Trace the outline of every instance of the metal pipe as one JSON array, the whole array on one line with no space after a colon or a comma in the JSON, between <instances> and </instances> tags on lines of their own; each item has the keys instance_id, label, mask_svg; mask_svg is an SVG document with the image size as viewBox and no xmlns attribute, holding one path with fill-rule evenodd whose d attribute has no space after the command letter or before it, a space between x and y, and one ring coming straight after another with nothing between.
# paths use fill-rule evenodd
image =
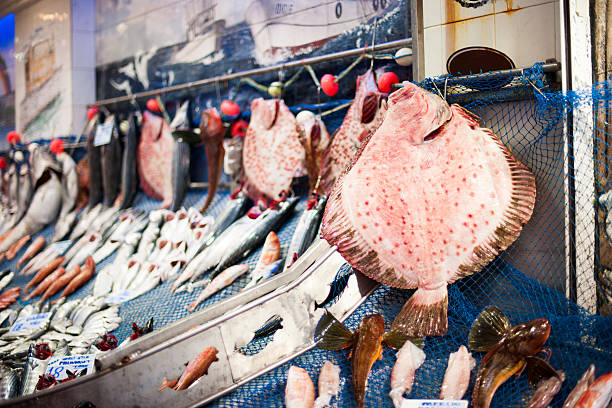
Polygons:
<instances>
[{"instance_id":1,"label":"metal pipe","mask_svg":"<svg viewBox=\"0 0 612 408\"><path fill-rule=\"evenodd\" d=\"M475 74L432 79L433 83L444 85L460 85L464 82L474 79L479 79L496 78L510 76L517 76L522 75L527 68L517 68L505 70L493 71L483 73ZM546 63L541 66L544 73L549 73L561 71L561 62L553 62L551 63Z\"/></svg>"},{"instance_id":2,"label":"metal pipe","mask_svg":"<svg viewBox=\"0 0 612 408\"><path fill-rule=\"evenodd\" d=\"M378 51L393 48L408 46L412 45L412 38L399 40L378 44L374 46L363 47L299 60L283 63L271 66L243 71L185 83L158 89L146 91L124 96L105 99L97 101L93 105L100 106L109 105L167 93L206 85L218 82L225 82L247 76L253 76L275 71L282 70L323 62L349 57L360 54L366 51Z\"/></svg>"}]
</instances>

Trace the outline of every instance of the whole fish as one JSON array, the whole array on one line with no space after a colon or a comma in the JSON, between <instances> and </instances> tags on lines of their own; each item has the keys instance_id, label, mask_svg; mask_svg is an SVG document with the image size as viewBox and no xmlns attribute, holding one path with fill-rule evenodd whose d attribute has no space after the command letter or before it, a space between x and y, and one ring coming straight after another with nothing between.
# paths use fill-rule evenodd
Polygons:
<instances>
[{"instance_id":1,"label":"whole fish","mask_svg":"<svg viewBox=\"0 0 612 408\"><path fill-rule=\"evenodd\" d=\"M89 178L89 167L87 159L87 154L77 164L78 185L79 189L77 196L77 198L75 210L79 210L83 208L88 204L89 198L90 181ZM58 239L62 239L62 237Z\"/></svg>"},{"instance_id":2,"label":"whole fish","mask_svg":"<svg viewBox=\"0 0 612 408\"><path fill-rule=\"evenodd\" d=\"M290 366L287 376L287 384L285 390L285 406L288 408L312 408L314 405L314 385L308 373L302 368L295 366Z\"/></svg>"},{"instance_id":3,"label":"whole fish","mask_svg":"<svg viewBox=\"0 0 612 408\"><path fill-rule=\"evenodd\" d=\"M39 252L45 245L46 241L43 235L39 235L30 245L22 256L17 263L17 269L26 261L31 258Z\"/></svg>"},{"instance_id":4,"label":"whole fish","mask_svg":"<svg viewBox=\"0 0 612 408\"><path fill-rule=\"evenodd\" d=\"M209 183L206 200L200 211L203 213L208 209L213 200L217 190L222 172L224 154L225 154L223 143L224 128L219 115L215 108L203 110L200 123L200 137L204 146L206 156L208 175L208 183Z\"/></svg>"},{"instance_id":5,"label":"whole fish","mask_svg":"<svg viewBox=\"0 0 612 408\"><path fill-rule=\"evenodd\" d=\"M250 252L262 243L269 232L279 227L293 210L300 198L289 198L278 204L277 209L269 208L256 219L257 222L241 235L239 241L229 250L224 255L211 273L211 279L226 268L234 264L249 255Z\"/></svg>"},{"instance_id":6,"label":"whole fish","mask_svg":"<svg viewBox=\"0 0 612 408\"><path fill-rule=\"evenodd\" d=\"M244 139L243 150L243 166L246 179L246 190L249 197L255 201L261 198L275 200L281 200L283 196L290 192L293 178L300 175L303 170L305 153L304 148L300 142L296 119L282 100L277 99L271 100L257 98L251 102L251 119Z\"/></svg>"},{"instance_id":7,"label":"whole fish","mask_svg":"<svg viewBox=\"0 0 612 408\"><path fill-rule=\"evenodd\" d=\"M86 284L93 277L95 273L95 262L91 256L86 259L85 264L79 274L77 275L69 282L60 296L60 298L64 298L73 293L79 288Z\"/></svg>"},{"instance_id":8,"label":"whole fish","mask_svg":"<svg viewBox=\"0 0 612 408\"><path fill-rule=\"evenodd\" d=\"M100 121L100 115L96 115L93 119L91 128L87 136L87 161L89 173L89 199L88 204L91 209L101 202L103 198L102 171L101 147L94 144L96 132Z\"/></svg>"},{"instance_id":9,"label":"whole fish","mask_svg":"<svg viewBox=\"0 0 612 408\"><path fill-rule=\"evenodd\" d=\"M190 304L187 308L190 312L193 312L201 302L211 296L215 293L228 286L239 277L249 271L249 264L238 264L240 265L235 265L228 268L222 272L210 282L194 302Z\"/></svg>"},{"instance_id":10,"label":"whole fish","mask_svg":"<svg viewBox=\"0 0 612 408\"><path fill-rule=\"evenodd\" d=\"M12 304L16 302L19 297L21 291L21 287L16 287L9 289L4 292L0 295L0 310L2 310L6 308Z\"/></svg>"},{"instance_id":11,"label":"whole fish","mask_svg":"<svg viewBox=\"0 0 612 408\"><path fill-rule=\"evenodd\" d=\"M380 314L369 315L364 318L356 331L352 332L326 311L315 331L315 339L319 339L317 346L326 350L340 350L352 346L351 359L352 383L358 408L363 408L368 375L375 361L382 357L382 342L396 349L403 347L407 337L397 332L391 332L385 333L384 326L384 320Z\"/></svg>"},{"instance_id":12,"label":"whole fish","mask_svg":"<svg viewBox=\"0 0 612 408\"><path fill-rule=\"evenodd\" d=\"M233 136L233 137L224 139L223 142L225 153L223 160L223 172L230 176L232 189L238 188L239 183L239 179L242 172L242 156L243 138L240 136Z\"/></svg>"},{"instance_id":13,"label":"whole fish","mask_svg":"<svg viewBox=\"0 0 612 408\"><path fill-rule=\"evenodd\" d=\"M338 250L353 267L376 281L393 287L417 289L396 317L391 329L413 337L444 335L447 331L448 285L460 278L479 271L518 238L524 224L530 219L535 203L536 187L533 173L513 157L497 136L487 129L481 128L473 117L457 105L449 106L443 99L405 81L403 87L389 96L389 107L383 122L363 146L352 166L336 184L326 206L320 235Z\"/></svg>"},{"instance_id":14,"label":"whole fish","mask_svg":"<svg viewBox=\"0 0 612 408\"><path fill-rule=\"evenodd\" d=\"M379 127L386 114L387 107L384 100L385 94L379 91L374 73L370 68L365 74L358 76L354 100L349 108L341 125L332 137L331 142L322 159L321 170L321 183L320 188L322 193L329 196L332 188L338 178L342 175L357 153L362 141Z\"/></svg>"},{"instance_id":15,"label":"whole fish","mask_svg":"<svg viewBox=\"0 0 612 408\"><path fill-rule=\"evenodd\" d=\"M81 213L77 223L74 227L69 236L69 240L75 241L86 233L90 228L92 222L99 216L102 211L103 207L101 203L99 203L92 207L89 207Z\"/></svg>"},{"instance_id":16,"label":"whole fish","mask_svg":"<svg viewBox=\"0 0 612 408\"><path fill-rule=\"evenodd\" d=\"M71 270L76 266L81 264L93 253L102 245L102 238L101 234L97 233L89 234L88 240L72 258L68 263L66 267L67 270Z\"/></svg>"},{"instance_id":17,"label":"whole fish","mask_svg":"<svg viewBox=\"0 0 612 408\"><path fill-rule=\"evenodd\" d=\"M226 230L231 224L245 213L249 200L243 192L238 192L234 197L230 197L230 199L224 207L220 215L216 218L214 223L211 228L209 235L205 242L205 246L210 246L218 236Z\"/></svg>"},{"instance_id":18,"label":"whole fish","mask_svg":"<svg viewBox=\"0 0 612 408\"><path fill-rule=\"evenodd\" d=\"M42 294L46 291L49 286L65 273L65 267L60 267L45 277L38 285L35 290L30 293L30 294L23 299L26 301ZM24 290L24 294L26 293L28 288L26 286L26 290Z\"/></svg>"},{"instance_id":19,"label":"whole fish","mask_svg":"<svg viewBox=\"0 0 612 408\"><path fill-rule=\"evenodd\" d=\"M317 116L302 122L298 122L298 128L300 136L300 141L304 148L305 152L305 166L308 174L310 187L309 192L313 193L317 190L319 179L323 155L330 143L330 137L323 121Z\"/></svg>"},{"instance_id":20,"label":"whole fish","mask_svg":"<svg viewBox=\"0 0 612 408\"><path fill-rule=\"evenodd\" d=\"M594 382L595 378L595 367L592 363L582 376L568 396L563 404L563 408L574 408L582 396L586 391L590 385Z\"/></svg>"},{"instance_id":21,"label":"whole fish","mask_svg":"<svg viewBox=\"0 0 612 408\"><path fill-rule=\"evenodd\" d=\"M252 278L246 286L241 290L243 291L255 286L259 283L264 281L270 278L278 273L281 268L282 264L282 260L280 259L267 266L259 273L257 278Z\"/></svg>"},{"instance_id":22,"label":"whole fish","mask_svg":"<svg viewBox=\"0 0 612 408\"><path fill-rule=\"evenodd\" d=\"M1 196L5 203L2 209L2 222L0 225L0 234L4 234L8 231L19 221L17 211L18 213L18 197L20 184L20 163L15 160L11 159L4 176L6 185L6 194ZM23 153L17 151L13 156L19 154L21 158L20 162L23 162ZM25 166L24 166L25 171L30 168ZM26 211L24 207L22 211ZM31 181L29 183L31 187Z\"/></svg>"},{"instance_id":23,"label":"whole fish","mask_svg":"<svg viewBox=\"0 0 612 408\"><path fill-rule=\"evenodd\" d=\"M61 163L62 171L62 204L57 222L55 226L52 242L59 240L66 236L74 223L76 216L76 212L72 212L76 205L79 189L79 177L77 171L77 166L71 156L64 152L62 152L56 155L57 160Z\"/></svg>"},{"instance_id":24,"label":"whole fish","mask_svg":"<svg viewBox=\"0 0 612 408\"><path fill-rule=\"evenodd\" d=\"M134 201L138 188L137 158L138 138L140 131L137 119L135 113L130 113L128 119L128 129L125 138L125 146L123 151L121 181L121 188L122 194L119 209L125 209L131 206Z\"/></svg>"},{"instance_id":25,"label":"whole fish","mask_svg":"<svg viewBox=\"0 0 612 408\"><path fill-rule=\"evenodd\" d=\"M541 381L539 383L536 390L527 403L526 408L547 408L553 399L561 389L562 384L565 378L565 374L561 371L555 375Z\"/></svg>"},{"instance_id":26,"label":"whole fish","mask_svg":"<svg viewBox=\"0 0 612 408\"><path fill-rule=\"evenodd\" d=\"M55 270L64 262L65 258L63 256L55 259L48 264L44 267L39 270L38 272L24 288L24 295L28 292L30 288L34 287L35 285L39 283Z\"/></svg>"},{"instance_id":27,"label":"whole fish","mask_svg":"<svg viewBox=\"0 0 612 408\"><path fill-rule=\"evenodd\" d=\"M520 374L527 364L528 356L537 361L543 366L549 366L546 362L534 356L541 351L549 336L551 327L547 319L538 319L512 327L506 316L494 306L490 306L481 312L472 325L469 337L469 346L472 351L478 351L487 352L480 365L472 393L472 404L474 408L488 408L497 389L514 374Z\"/></svg>"},{"instance_id":28,"label":"whole fish","mask_svg":"<svg viewBox=\"0 0 612 408\"><path fill-rule=\"evenodd\" d=\"M288 248L286 260L284 267L285 271L290 268L295 261L308 249L317 235L327 200L326 196L321 196L316 199L307 202L305 211L301 215L294 232Z\"/></svg>"},{"instance_id":29,"label":"whole fish","mask_svg":"<svg viewBox=\"0 0 612 408\"><path fill-rule=\"evenodd\" d=\"M21 249L30 239L30 235L26 235L19 240L4 254L3 254L7 260L12 260Z\"/></svg>"},{"instance_id":30,"label":"whole fish","mask_svg":"<svg viewBox=\"0 0 612 408\"><path fill-rule=\"evenodd\" d=\"M112 206L119 193L121 180L122 148L120 138L121 136L118 121L115 115L109 115L104 124L112 126L111 138L108 143L101 146L101 162L103 193L103 203L107 206Z\"/></svg>"},{"instance_id":31,"label":"whole fish","mask_svg":"<svg viewBox=\"0 0 612 408\"><path fill-rule=\"evenodd\" d=\"M273 231L269 232L263 245L260 257L254 269L251 274L251 281L255 286L263 277L262 273L271 264L279 260L281 253L281 246L277 234Z\"/></svg>"},{"instance_id":32,"label":"whole fish","mask_svg":"<svg viewBox=\"0 0 612 408\"><path fill-rule=\"evenodd\" d=\"M218 361L218 356L217 358L218 350L214 347L210 346L205 349L194 359L190 361L181 377L177 380L168 381L164 378L160 391L168 387L178 390L185 390L199 378L208 373L208 370L212 363Z\"/></svg>"},{"instance_id":33,"label":"whole fish","mask_svg":"<svg viewBox=\"0 0 612 408\"><path fill-rule=\"evenodd\" d=\"M18 371L7 366L3 364L0 367L0 399L9 399L17 396L19 392L20 386L20 376Z\"/></svg>"},{"instance_id":34,"label":"whole fish","mask_svg":"<svg viewBox=\"0 0 612 408\"><path fill-rule=\"evenodd\" d=\"M32 201L32 194L34 190L34 178L32 166L28 160L24 160L22 152L16 152L14 156L15 161L14 168L15 175L11 177L10 182L14 186L10 186L11 192L14 198L12 202L14 206L12 211L11 218L3 223L1 230L2 234L19 223L26 213Z\"/></svg>"},{"instance_id":35,"label":"whole fish","mask_svg":"<svg viewBox=\"0 0 612 408\"><path fill-rule=\"evenodd\" d=\"M8 269L1 271L0 274L0 291L4 289L12 280L14 276L14 272Z\"/></svg>"},{"instance_id":36,"label":"whole fish","mask_svg":"<svg viewBox=\"0 0 612 408\"><path fill-rule=\"evenodd\" d=\"M424 363L426 356L422 350L410 341L406 341L402 347L398 352L396 356L396 361L391 373L391 390L389 394L396 408L400 408L404 399L403 397L404 393L410 394L412 389L416 370Z\"/></svg>"},{"instance_id":37,"label":"whole fish","mask_svg":"<svg viewBox=\"0 0 612 408\"><path fill-rule=\"evenodd\" d=\"M59 275L58 279L51 283L44 293L41 302L45 301L54 295L72 281L75 277L79 275L81 271L81 266L77 265L70 271L63 274Z\"/></svg>"},{"instance_id":38,"label":"whole fish","mask_svg":"<svg viewBox=\"0 0 612 408\"><path fill-rule=\"evenodd\" d=\"M348 263L344 263L337 272L335 277L333 281L329 284L330 288L329 292L325 299L320 303L315 300L315 310L321 308L326 308L337 301L340 297L346 288L348 284L350 277L353 276L354 272L353 268Z\"/></svg>"},{"instance_id":39,"label":"whole fish","mask_svg":"<svg viewBox=\"0 0 612 408\"><path fill-rule=\"evenodd\" d=\"M458 350L459 351L450 354L447 368L444 377L440 393L440 399L453 400L461 400L465 394L469 384L471 371L477 363L465 346L461 345Z\"/></svg>"},{"instance_id":40,"label":"whole fish","mask_svg":"<svg viewBox=\"0 0 612 408\"><path fill-rule=\"evenodd\" d=\"M608 374L601 376L594 381L585 392L577 403L575 408L603 408L608 407L608 405L612 399L612 373L608 373Z\"/></svg>"},{"instance_id":41,"label":"whole fish","mask_svg":"<svg viewBox=\"0 0 612 408\"><path fill-rule=\"evenodd\" d=\"M57 216L60 209L61 201L61 184L55 171L46 168L38 179L37 177L37 187L32 198L32 202L21 221L15 226L0 244L0 253L7 251L9 248L24 236L36 234L53 221Z\"/></svg>"},{"instance_id":42,"label":"whole fish","mask_svg":"<svg viewBox=\"0 0 612 408\"><path fill-rule=\"evenodd\" d=\"M171 167L173 146L174 142L169 125L164 119L147 111L143 112L142 127L142 131L137 151L137 162L141 188L148 196L156 200L163 200L160 206L162 208L168 208L172 201L172 186Z\"/></svg>"},{"instance_id":43,"label":"whole fish","mask_svg":"<svg viewBox=\"0 0 612 408\"><path fill-rule=\"evenodd\" d=\"M318 391L319 395L314 402L314 408L324 408L329 406L332 397L337 397L340 389L340 369L341 368L327 360L322 367L319 375L318 384Z\"/></svg>"},{"instance_id":44,"label":"whole fish","mask_svg":"<svg viewBox=\"0 0 612 408\"><path fill-rule=\"evenodd\" d=\"M173 193L172 194L172 201L169 207L170 211L177 211L181 207L187 192L189 185L190 152L190 145L181 139L174 141L172 153L172 165L171 169Z\"/></svg>"}]
</instances>

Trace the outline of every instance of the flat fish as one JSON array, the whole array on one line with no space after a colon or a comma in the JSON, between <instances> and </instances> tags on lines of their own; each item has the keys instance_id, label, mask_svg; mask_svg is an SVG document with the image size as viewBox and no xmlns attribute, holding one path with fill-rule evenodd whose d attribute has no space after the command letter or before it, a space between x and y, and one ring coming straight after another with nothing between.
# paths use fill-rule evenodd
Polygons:
<instances>
[{"instance_id":1,"label":"flat fish","mask_svg":"<svg viewBox=\"0 0 612 408\"><path fill-rule=\"evenodd\" d=\"M135 113L130 113L128 119L128 129L125 138L125 144L123 152L121 172L121 188L122 194L119 209L125 209L131 206L137 193L138 187L137 159L138 137L140 130Z\"/></svg>"},{"instance_id":2,"label":"flat fish","mask_svg":"<svg viewBox=\"0 0 612 408\"><path fill-rule=\"evenodd\" d=\"M247 182L246 187L247 195L253 199L266 198L274 200L280 200L284 194L288 194L294 177L302 171L305 156L304 148L300 142L296 119L282 100L266 100L257 97L251 104L252 116L244 139L243 152L243 166Z\"/></svg>"},{"instance_id":3,"label":"flat fish","mask_svg":"<svg viewBox=\"0 0 612 408\"><path fill-rule=\"evenodd\" d=\"M382 124L361 149L353 166L336 184L329 199L323 219L321 235L342 254L353 267L371 278L389 286L417 290L396 317L391 329L412 337L442 335L447 332L447 285L463 277L479 271L518 238L523 226L531 218L536 196L535 178L529 169L516 160L499 139L488 129L481 128L471 115L457 105L450 106L440 98L408 82L404 82L404 87L389 96L389 108Z\"/></svg>"},{"instance_id":4,"label":"flat fish","mask_svg":"<svg viewBox=\"0 0 612 408\"><path fill-rule=\"evenodd\" d=\"M300 137L300 141L304 148L305 152L305 166L308 174L310 187L310 193L314 192L318 185L323 156L330 143L330 136L323 121L318 117L314 117L297 124Z\"/></svg>"},{"instance_id":5,"label":"flat fish","mask_svg":"<svg viewBox=\"0 0 612 408\"><path fill-rule=\"evenodd\" d=\"M156 200L163 200L160 206L162 208L168 208L172 201L172 179L170 170L172 166L172 155L174 142L169 124L162 118L146 111L143 114L142 132L137 151L137 155L138 171L142 190L150 197Z\"/></svg>"},{"instance_id":6,"label":"flat fish","mask_svg":"<svg viewBox=\"0 0 612 408\"><path fill-rule=\"evenodd\" d=\"M200 211L204 213L212 202L216 193L222 172L223 160L225 153L223 142L224 129L219 114L215 108L211 108L203 111L201 116L200 129L200 137L205 149L208 173L208 181L209 185L205 202Z\"/></svg>"},{"instance_id":7,"label":"flat fish","mask_svg":"<svg viewBox=\"0 0 612 408\"><path fill-rule=\"evenodd\" d=\"M107 206L112 206L119 193L121 172L122 156L121 136L118 121L115 115L110 115L104 123L112 125L111 137L109 143L101 146L101 163L103 187L103 203Z\"/></svg>"},{"instance_id":8,"label":"flat fish","mask_svg":"<svg viewBox=\"0 0 612 408\"><path fill-rule=\"evenodd\" d=\"M337 179L343 174L357 153L362 141L379 127L385 115L387 107L384 98L386 94L379 92L374 73L370 68L365 74L358 76L357 80L355 97L340 127L332 136L331 142L322 159L320 193L328 195Z\"/></svg>"},{"instance_id":9,"label":"flat fish","mask_svg":"<svg viewBox=\"0 0 612 408\"><path fill-rule=\"evenodd\" d=\"M89 172L89 199L88 201L89 207L93 207L99 203L101 203L103 198L102 173L101 154L101 150L100 146L95 146L94 144L97 126L99 126L98 122L100 119L98 114L92 121L92 126L87 137L87 161Z\"/></svg>"}]
</instances>

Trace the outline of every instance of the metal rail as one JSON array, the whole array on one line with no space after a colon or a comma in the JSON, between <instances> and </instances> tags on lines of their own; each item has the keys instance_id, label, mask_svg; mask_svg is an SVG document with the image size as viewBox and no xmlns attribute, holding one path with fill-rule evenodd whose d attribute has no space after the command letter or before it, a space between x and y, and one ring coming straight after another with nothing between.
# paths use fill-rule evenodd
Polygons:
<instances>
[{"instance_id":1,"label":"metal rail","mask_svg":"<svg viewBox=\"0 0 612 408\"><path fill-rule=\"evenodd\" d=\"M382 50L407 46L411 46L412 42L411 38L398 40L365 47L357 48L294 61L278 64L271 66L253 69L199 80L153 90L140 92L130 95L105 99L97 101L93 105L101 106L110 105L163 94L202 86L219 82L225 82L243 77L260 75L266 73L288 69L323 62L354 56L367 51L373 52Z\"/></svg>"}]
</instances>

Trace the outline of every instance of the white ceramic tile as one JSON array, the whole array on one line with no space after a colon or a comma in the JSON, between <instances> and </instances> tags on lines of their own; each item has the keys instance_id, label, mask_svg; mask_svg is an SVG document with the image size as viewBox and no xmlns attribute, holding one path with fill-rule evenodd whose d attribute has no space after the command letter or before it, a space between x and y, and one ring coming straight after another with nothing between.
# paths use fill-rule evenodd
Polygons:
<instances>
[{"instance_id":1,"label":"white ceramic tile","mask_svg":"<svg viewBox=\"0 0 612 408\"><path fill-rule=\"evenodd\" d=\"M72 30L76 30L95 31L95 19L94 14L95 4L95 0L72 0L71 4Z\"/></svg>"},{"instance_id":2,"label":"white ceramic tile","mask_svg":"<svg viewBox=\"0 0 612 408\"><path fill-rule=\"evenodd\" d=\"M424 28L430 27L442 24L442 2L447 0L423 0L423 24Z\"/></svg>"},{"instance_id":3,"label":"white ceramic tile","mask_svg":"<svg viewBox=\"0 0 612 408\"><path fill-rule=\"evenodd\" d=\"M557 0L494 0L495 12L497 13L529 7L559 1Z\"/></svg>"},{"instance_id":4,"label":"white ceramic tile","mask_svg":"<svg viewBox=\"0 0 612 408\"><path fill-rule=\"evenodd\" d=\"M495 26L496 48L505 53L512 59L517 67L527 67L536 62L541 62L556 56L555 47L556 42L555 35L555 3L548 3L543 5L531 7L510 12L495 14Z\"/></svg>"},{"instance_id":5,"label":"white ceramic tile","mask_svg":"<svg viewBox=\"0 0 612 408\"><path fill-rule=\"evenodd\" d=\"M73 69L72 74L72 88L73 93L72 102L73 105L85 105L95 101L95 69Z\"/></svg>"},{"instance_id":6,"label":"white ceramic tile","mask_svg":"<svg viewBox=\"0 0 612 408\"><path fill-rule=\"evenodd\" d=\"M87 105L74 105L73 103L72 107L73 127L72 134L77 134L82 130L86 120L87 109L88 109Z\"/></svg>"},{"instance_id":7,"label":"white ceramic tile","mask_svg":"<svg viewBox=\"0 0 612 408\"><path fill-rule=\"evenodd\" d=\"M95 68L95 48L94 31L81 31L73 30L72 37L72 66L78 68Z\"/></svg>"},{"instance_id":8,"label":"white ceramic tile","mask_svg":"<svg viewBox=\"0 0 612 408\"><path fill-rule=\"evenodd\" d=\"M440 10L442 23L449 23L471 19L493 14L494 10L493 0L480 7L474 8L468 7L464 7L454 0L442 0Z\"/></svg>"},{"instance_id":9,"label":"white ceramic tile","mask_svg":"<svg viewBox=\"0 0 612 408\"><path fill-rule=\"evenodd\" d=\"M146 15L146 32L140 34L146 37L149 46L144 49L150 49L154 47L162 47L182 42L186 40L185 27L186 23L184 14L186 10L182 7L178 7L175 5L156 10L151 12Z\"/></svg>"},{"instance_id":10,"label":"white ceramic tile","mask_svg":"<svg viewBox=\"0 0 612 408\"><path fill-rule=\"evenodd\" d=\"M557 61L561 61L561 47L560 12L560 4L557 0L554 4L554 10L555 34L554 32L555 38L555 57Z\"/></svg>"},{"instance_id":11,"label":"white ceramic tile","mask_svg":"<svg viewBox=\"0 0 612 408\"><path fill-rule=\"evenodd\" d=\"M493 15L481 17L442 26L442 30L441 34L442 44L440 50L443 68L442 73L446 73L446 62L449 56L454 52L462 48L472 46L480 46L495 47L495 34L494 19Z\"/></svg>"},{"instance_id":12,"label":"white ceramic tile","mask_svg":"<svg viewBox=\"0 0 612 408\"><path fill-rule=\"evenodd\" d=\"M441 25L424 29L424 60L425 76L427 77L439 75L445 71L442 63L442 56L440 52L442 45L442 37L441 35L442 29Z\"/></svg>"}]
</instances>

